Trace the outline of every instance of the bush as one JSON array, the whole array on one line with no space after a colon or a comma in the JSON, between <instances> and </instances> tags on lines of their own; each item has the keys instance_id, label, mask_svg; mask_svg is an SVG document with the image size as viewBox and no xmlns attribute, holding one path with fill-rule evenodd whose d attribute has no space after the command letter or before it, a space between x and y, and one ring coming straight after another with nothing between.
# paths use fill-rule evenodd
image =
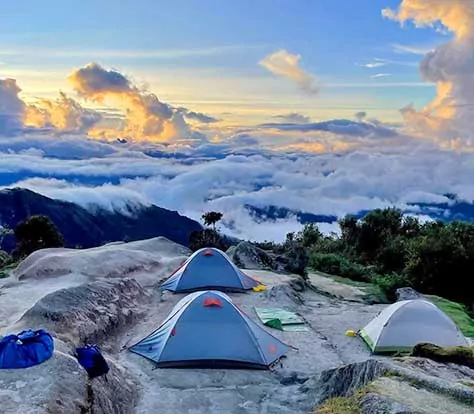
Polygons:
<instances>
[{"instance_id":1,"label":"bush","mask_svg":"<svg viewBox=\"0 0 474 414\"><path fill-rule=\"evenodd\" d=\"M285 270L291 273L299 275L306 279L307 275L307 268L309 261L309 257L305 250L299 246L295 245L287 249L284 254L289 260L285 267Z\"/></svg>"},{"instance_id":2,"label":"bush","mask_svg":"<svg viewBox=\"0 0 474 414\"><path fill-rule=\"evenodd\" d=\"M348 278L355 281L367 282L371 280L371 274L366 267L360 264L350 261L342 255L331 253L311 253L309 260L309 267L326 273Z\"/></svg>"},{"instance_id":3,"label":"bush","mask_svg":"<svg viewBox=\"0 0 474 414\"><path fill-rule=\"evenodd\" d=\"M225 241L218 231L211 229L203 229L205 230L191 232L189 239L189 246L190 250L194 252L202 248L211 247L219 249L225 252L230 246Z\"/></svg>"},{"instance_id":4,"label":"bush","mask_svg":"<svg viewBox=\"0 0 474 414\"><path fill-rule=\"evenodd\" d=\"M409 282L405 279L407 278L395 273L385 275L374 275L372 278L372 283L378 287L386 296L388 300L392 301L396 301L396 290L400 288L409 286Z\"/></svg>"}]
</instances>

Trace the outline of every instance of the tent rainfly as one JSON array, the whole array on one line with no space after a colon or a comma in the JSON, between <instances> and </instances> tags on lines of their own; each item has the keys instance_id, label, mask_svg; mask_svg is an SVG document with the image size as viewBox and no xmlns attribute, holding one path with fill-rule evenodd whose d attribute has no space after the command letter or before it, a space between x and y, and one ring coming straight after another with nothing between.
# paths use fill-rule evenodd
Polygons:
<instances>
[{"instance_id":1,"label":"tent rainfly","mask_svg":"<svg viewBox=\"0 0 474 414\"><path fill-rule=\"evenodd\" d=\"M411 353L414 346L420 343L429 343L440 346L468 346L467 340L448 316L434 304L426 300L421 299L398 301L387 307L362 329L358 333L374 354Z\"/></svg>"},{"instance_id":2,"label":"tent rainfly","mask_svg":"<svg viewBox=\"0 0 474 414\"><path fill-rule=\"evenodd\" d=\"M253 289L262 285L259 282L242 272L231 260L224 252L216 248L203 248L193 253L160 287L161 290L168 290L176 293L181 292L191 292L199 290L213 289L224 291L243 291Z\"/></svg>"},{"instance_id":3,"label":"tent rainfly","mask_svg":"<svg viewBox=\"0 0 474 414\"><path fill-rule=\"evenodd\" d=\"M289 347L269 333L233 304L230 298L224 293L217 291L200 291L189 294L178 302L160 327L142 340L128 348L130 351L156 362L157 366L163 368L172 367L268 369L288 352Z\"/></svg>"}]
</instances>

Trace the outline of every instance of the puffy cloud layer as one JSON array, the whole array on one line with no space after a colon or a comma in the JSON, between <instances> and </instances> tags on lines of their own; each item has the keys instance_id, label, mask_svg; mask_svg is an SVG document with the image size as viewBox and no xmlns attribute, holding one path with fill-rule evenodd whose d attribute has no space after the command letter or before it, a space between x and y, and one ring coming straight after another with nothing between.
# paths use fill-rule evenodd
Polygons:
<instances>
[{"instance_id":1,"label":"puffy cloud layer","mask_svg":"<svg viewBox=\"0 0 474 414\"><path fill-rule=\"evenodd\" d=\"M194 147L178 146L174 148L152 143L139 143L97 142L74 136L63 138L31 137L28 141L19 137L0 139L0 184L26 187L51 197L73 201L90 208L91 204L119 209L129 202L142 204L153 203L179 212L199 220L202 213L211 209L223 210L225 217L224 230L237 236L258 240L269 239L282 240L288 231L298 230L300 226L295 217L273 223L256 221L244 207L246 203L258 207L274 205L321 215L342 215L366 209L396 205L404 207L411 202L436 202L447 201L443 194L456 192L462 199L474 201L472 178L474 171L474 158L470 153L460 154L441 150L429 142L411 141L405 136L394 146L385 145L386 139L374 138L369 145L360 145L350 152L312 154L303 152L296 146L285 151L268 148L257 148L254 142L261 142L260 136L247 135L224 142L208 143ZM336 230L337 224L322 226L325 231ZM69 157L64 149L68 144L72 150ZM337 135L333 134L326 141L332 142ZM15 145L3 145L5 141L15 142Z\"/></svg>"},{"instance_id":2,"label":"puffy cloud layer","mask_svg":"<svg viewBox=\"0 0 474 414\"><path fill-rule=\"evenodd\" d=\"M76 101L62 92L56 101L43 99L35 105L27 105L23 117L23 123L26 127L49 128L53 128L65 132L87 132L99 122L102 118L101 114L96 111L84 108Z\"/></svg>"},{"instance_id":3,"label":"puffy cloud layer","mask_svg":"<svg viewBox=\"0 0 474 414\"><path fill-rule=\"evenodd\" d=\"M14 79L0 79L0 135L13 134L36 129L60 135L71 133L84 133L93 138L117 140L119 138L135 141L152 141L156 142L187 141L201 142L207 140L206 136L196 131L186 120L191 120L193 124L210 124L218 122L218 119L183 107L176 108L160 100L156 95L134 85L127 77L116 71L105 69L94 62L72 72L67 78L79 97L88 101L104 104L112 103L113 107L101 112L86 108L76 100L62 92L56 100L40 99L33 104L27 104L19 96L21 90Z\"/></svg>"},{"instance_id":4,"label":"puffy cloud layer","mask_svg":"<svg viewBox=\"0 0 474 414\"><path fill-rule=\"evenodd\" d=\"M189 138L205 139L202 135L192 132L185 120L182 112L163 102L154 94L136 87L128 78L116 71L106 69L95 63L91 63L82 68L75 70L68 78L78 95L95 102L102 103L109 99L126 111L126 116L123 130L119 131L115 130L97 129L90 133L98 137L118 136L130 138L137 140L141 139L165 142L176 139Z\"/></svg>"},{"instance_id":5,"label":"puffy cloud layer","mask_svg":"<svg viewBox=\"0 0 474 414\"><path fill-rule=\"evenodd\" d=\"M412 20L416 26L444 27L454 34L454 38L445 44L439 46L425 55L420 64L420 69L422 77L425 81L435 83L437 87L437 97L428 105L419 111L410 106L403 108L401 112L409 126L415 130L425 134L436 134L436 138L445 146L453 148L472 147L474 140L474 27L474 2L466 0L404 0L397 10L384 9L383 16L404 23Z\"/></svg>"},{"instance_id":6,"label":"puffy cloud layer","mask_svg":"<svg viewBox=\"0 0 474 414\"><path fill-rule=\"evenodd\" d=\"M259 63L262 66L275 75L287 78L293 81L303 90L310 93L316 93L318 89L315 77L301 68L300 65L301 55L293 54L285 50L279 50L263 58Z\"/></svg>"}]
</instances>

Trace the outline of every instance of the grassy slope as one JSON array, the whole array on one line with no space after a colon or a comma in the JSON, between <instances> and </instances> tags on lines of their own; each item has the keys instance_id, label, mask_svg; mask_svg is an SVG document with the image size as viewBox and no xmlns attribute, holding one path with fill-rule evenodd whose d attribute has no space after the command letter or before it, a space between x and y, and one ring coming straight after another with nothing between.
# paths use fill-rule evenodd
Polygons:
<instances>
[{"instance_id":1,"label":"grassy slope","mask_svg":"<svg viewBox=\"0 0 474 414\"><path fill-rule=\"evenodd\" d=\"M468 315L464 306L458 303L450 301L441 297L437 296L425 295L425 297L431 301L448 315L458 326L465 336L472 338L474 338L474 320Z\"/></svg>"},{"instance_id":2,"label":"grassy slope","mask_svg":"<svg viewBox=\"0 0 474 414\"><path fill-rule=\"evenodd\" d=\"M425 297L431 301L448 315L458 326L465 336L472 338L474 338L474 319L470 318L464 306L458 303L450 301L438 296L425 295ZM386 303L387 301L385 296L378 287L370 283L360 282L354 281L343 277L331 275L318 271L316 272L322 276L325 276L341 283L362 288L372 297L378 299L382 303Z\"/></svg>"}]
</instances>

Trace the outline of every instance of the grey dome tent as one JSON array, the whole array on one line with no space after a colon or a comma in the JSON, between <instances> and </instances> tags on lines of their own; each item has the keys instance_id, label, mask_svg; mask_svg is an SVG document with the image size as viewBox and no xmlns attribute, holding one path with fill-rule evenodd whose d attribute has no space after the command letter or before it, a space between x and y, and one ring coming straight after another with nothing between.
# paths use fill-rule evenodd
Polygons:
<instances>
[{"instance_id":1,"label":"grey dome tent","mask_svg":"<svg viewBox=\"0 0 474 414\"><path fill-rule=\"evenodd\" d=\"M426 300L421 299L398 301L387 307L363 328L358 332L360 337L366 342L371 351L375 354L411 353L414 346L420 343L429 343L440 346L468 346L467 340L450 318L434 304Z\"/></svg>"},{"instance_id":2,"label":"grey dome tent","mask_svg":"<svg viewBox=\"0 0 474 414\"><path fill-rule=\"evenodd\" d=\"M152 333L127 349L133 352L154 361L158 367L165 368L177 367L188 368L232 368L267 369L287 354L289 346L280 341L251 319L241 310L233 304L231 300L225 293L217 291L200 291L189 294L179 301L162 324Z\"/></svg>"}]
</instances>

